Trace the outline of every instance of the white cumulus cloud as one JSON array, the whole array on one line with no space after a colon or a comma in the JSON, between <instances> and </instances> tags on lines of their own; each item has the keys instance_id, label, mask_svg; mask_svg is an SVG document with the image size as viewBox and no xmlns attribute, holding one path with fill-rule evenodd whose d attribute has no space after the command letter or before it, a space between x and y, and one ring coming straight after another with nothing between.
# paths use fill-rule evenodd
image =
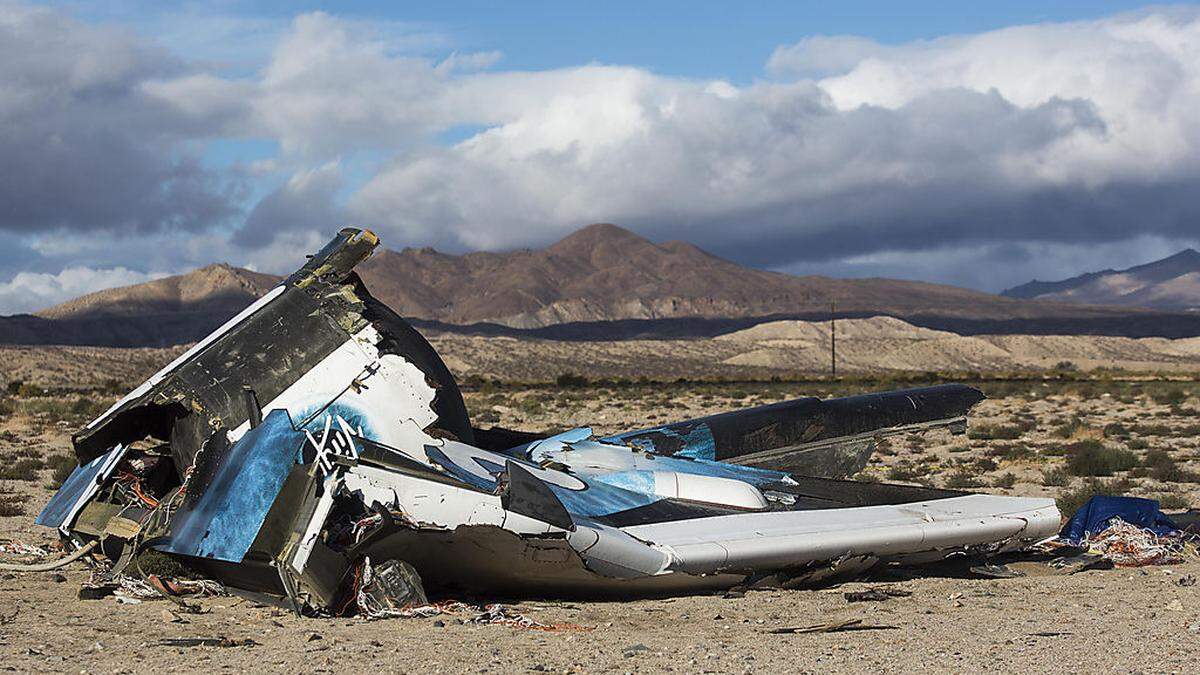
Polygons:
<instances>
[{"instance_id":1,"label":"white cumulus cloud","mask_svg":"<svg viewBox=\"0 0 1200 675\"><path fill-rule=\"evenodd\" d=\"M78 266L65 268L57 274L20 272L7 282L0 283L0 315L26 313L40 310L85 294L112 288L136 284L164 277L167 273L148 273L135 271L122 267L102 269Z\"/></svg>"}]
</instances>

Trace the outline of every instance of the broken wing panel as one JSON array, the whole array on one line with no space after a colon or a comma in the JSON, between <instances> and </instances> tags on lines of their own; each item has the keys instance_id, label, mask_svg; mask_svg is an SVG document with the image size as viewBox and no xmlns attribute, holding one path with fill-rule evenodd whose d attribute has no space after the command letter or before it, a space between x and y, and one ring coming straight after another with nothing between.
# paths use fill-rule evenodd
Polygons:
<instances>
[{"instance_id":1,"label":"broken wing panel","mask_svg":"<svg viewBox=\"0 0 1200 675\"><path fill-rule=\"evenodd\" d=\"M1027 545L1056 534L1061 518L1053 500L971 495L910 504L824 510L739 514L627 527L625 531L644 541L666 548L673 557L672 569L694 574L775 569L854 556L901 559L922 554L986 547L995 551Z\"/></svg>"},{"instance_id":2,"label":"broken wing panel","mask_svg":"<svg viewBox=\"0 0 1200 675\"><path fill-rule=\"evenodd\" d=\"M710 416L606 437L601 440L635 447L655 454L735 463L780 470L800 475L836 478L852 475L864 467L874 448L874 440L881 436L942 426L965 428L966 414L985 396L973 388L953 384L824 400L809 397Z\"/></svg>"},{"instance_id":3,"label":"broken wing panel","mask_svg":"<svg viewBox=\"0 0 1200 675\"><path fill-rule=\"evenodd\" d=\"M125 446L119 445L85 464L77 466L40 513L35 522L40 525L55 528L69 527L78 513L91 498L111 473L125 453Z\"/></svg>"}]
</instances>

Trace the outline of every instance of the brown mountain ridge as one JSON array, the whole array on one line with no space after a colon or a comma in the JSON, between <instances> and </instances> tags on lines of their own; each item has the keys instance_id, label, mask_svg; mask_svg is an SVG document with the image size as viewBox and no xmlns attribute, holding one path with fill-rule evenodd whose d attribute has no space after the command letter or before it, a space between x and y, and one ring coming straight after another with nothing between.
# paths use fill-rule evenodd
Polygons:
<instances>
[{"instance_id":1,"label":"brown mountain ridge","mask_svg":"<svg viewBox=\"0 0 1200 675\"><path fill-rule=\"evenodd\" d=\"M466 325L491 324L502 328L490 329L547 336L613 336L612 326L621 325L621 334L652 335L668 324L671 335L708 334L745 327L769 318L828 316L832 302L843 316L891 315L930 327L964 332L1075 332L1131 335L1200 334L1200 317L1148 313L1142 310L1008 298L946 285L888 279L836 279L819 276L796 276L740 266L683 241L656 243L611 223L586 226L547 248L451 255L428 248L378 251L358 269L373 294L423 326L461 332ZM0 342L31 344L87 344L117 346L162 346L197 340L274 285L280 278L218 263L182 275L89 294L31 315L0 318Z\"/></svg>"}]
</instances>

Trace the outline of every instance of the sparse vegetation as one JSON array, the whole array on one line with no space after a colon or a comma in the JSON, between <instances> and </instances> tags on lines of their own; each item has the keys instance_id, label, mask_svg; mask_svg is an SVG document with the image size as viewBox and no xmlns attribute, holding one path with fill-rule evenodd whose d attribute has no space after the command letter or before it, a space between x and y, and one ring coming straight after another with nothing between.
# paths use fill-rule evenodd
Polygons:
<instances>
[{"instance_id":1,"label":"sparse vegetation","mask_svg":"<svg viewBox=\"0 0 1200 675\"><path fill-rule=\"evenodd\" d=\"M1073 445L1069 453L1067 465L1067 471L1073 475L1080 476L1111 476L1117 472L1130 470L1139 464L1136 454L1123 449L1109 447L1099 443L1082 442Z\"/></svg>"},{"instance_id":2,"label":"sparse vegetation","mask_svg":"<svg viewBox=\"0 0 1200 675\"><path fill-rule=\"evenodd\" d=\"M1059 509L1064 517L1069 518L1092 497L1097 495L1110 496L1120 496L1125 495L1133 489L1134 485L1132 481L1123 478L1119 479L1101 480L1090 477L1079 486L1061 491L1056 500Z\"/></svg>"},{"instance_id":3,"label":"sparse vegetation","mask_svg":"<svg viewBox=\"0 0 1200 675\"><path fill-rule=\"evenodd\" d=\"M10 517L23 515L25 511L25 503L28 499L28 495L13 492L11 488L0 487L0 517Z\"/></svg>"},{"instance_id":4,"label":"sparse vegetation","mask_svg":"<svg viewBox=\"0 0 1200 675\"><path fill-rule=\"evenodd\" d=\"M16 459L4 458L12 461L4 461L0 466L0 479L24 481L31 481L36 479L38 471L44 468L45 464L42 460L28 457Z\"/></svg>"},{"instance_id":5,"label":"sparse vegetation","mask_svg":"<svg viewBox=\"0 0 1200 675\"><path fill-rule=\"evenodd\" d=\"M558 375L555 380L555 384L560 387L582 387L587 385L589 381L587 377L570 372L566 372Z\"/></svg>"},{"instance_id":6,"label":"sparse vegetation","mask_svg":"<svg viewBox=\"0 0 1200 675\"><path fill-rule=\"evenodd\" d=\"M1017 483L1017 476L1011 472L1005 472L993 480L992 487L1004 489L1011 489Z\"/></svg>"},{"instance_id":7,"label":"sparse vegetation","mask_svg":"<svg viewBox=\"0 0 1200 675\"><path fill-rule=\"evenodd\" d=\"M948 476L945 480L945 487L953 489L964 489L977 488L983 485L982 481L975 475L963 469L959 469Z\"/></svg>"},{"instance_id":8,"label":"sparse vegetation","mask_svg":"<svg viewBox=\"0 0 1200 675\"><path fill-rule=\"evenodd\" d=\"M1020 438L1022 433L1022 427L1015 425L979 425L971 427L968 433L968 438L975 440L1012 440Z\"/></svg>"},{"instance_id":9,"label":"sparse vegetation","mask_svg":"<svg viewBox=\"0 0 1200 675\"><path fill-rule=\"evenodd\" d=\"M905 460L897 463L888 469L887 478L892 481L909 482L917 482L927 477L931 471L930 465Z\"/></svg>"},{"instance_id":10,"label":"sparse vegetation","mask_svg":"<svg viewBox=\"0 0 1200 675\"><path fill-rule=\"evenodd\" d=\"M992 457L1007 461L1014 461L1030 459L1036 456L1034 450L1026 445L1018 443L1014 444L999 444L991 446L984 451L986 456Z\"/></svg>"},{"instance_id":11,"label":"sparse vegetation","mask_svg":"<svg viewBox=\"0 0 1200 675\"><path fill-rule=\"evenodd\" d=\"M46 461L47 468L51 469L50 481L46 486L51 489L58 489L66 480L77 466L77 462L76 458L70 455L62 454L57 454L49 457Z\"/></svg>"},{"instance_id":12,"label":"sparse vegetation","mask_svg":"<svg viewBox=\"0 0 1200 675\"><path fill-rule=\"evenodd\" d=\"M1200 475L1179 465L1175 459L1165 450L1154 450L1145 454L1142 460L1140 473L1161 482L1194 483L1200 482Z\"/></svg>"},{"instance_id":13,"label":"sparse vegetation","mask_svg":"<svg viewBox=\"0 0 1200 675\"><path fill-rule=\"evenodd\" d=\"M1160 508L1164 510L1182 510L1191 508L1191 503L1184 497L1178 494L1172 493L1166 493L1155 497L1159 502Z\"/></svg>"},{"instance_id":14,"label":"sparse vegetation","mask_svg":"<svg viewBox=\"0 0 1200 675\"><path fill-rule=\"evenodd\" d=\"M1047 469L1042 472L1042 482L1044 486L1059 487L1068 485L1071 480L1071 476L1066 470L1061 467L1056 467Z\"/></svg>"},{"instance_id":15,"label":"sparse vegetation","mask_svg":"<svg viewBox=\"0 0 1200 675\"><path fill-rule=\"evenodd\" d=\"M1153 393L1151 396L1154 401L1162 405L1166 405L1177 406L1185 401L1188 397L1188 393L1179 387L1171 387L1171 388Z\"/></svg>"}]
</instances>

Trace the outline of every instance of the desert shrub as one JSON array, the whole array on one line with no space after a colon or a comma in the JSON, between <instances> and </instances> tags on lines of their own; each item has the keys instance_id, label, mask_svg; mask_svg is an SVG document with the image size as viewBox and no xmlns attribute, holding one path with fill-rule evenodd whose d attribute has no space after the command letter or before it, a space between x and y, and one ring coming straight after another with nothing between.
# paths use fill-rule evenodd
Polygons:
<instances>
[{"instance_id":1,"label":"desert shrub","mask_svg":"<svg viewBox=\"0 0 1200 675\"><path fill-rule=\"evenodd\" d=\"M1080 443L1073 446L1083 446L1074 448L1068 455L1067 472L1077 476L1110 476L1119 471L1126 471L1138 465L1138 460L1136 455L1124 449L1113 448L1097 444L1086 444Z\"/></svg>"},{"instance_id":2,"label":"desert shrub","mask_svg":"<svg viewBox=\"0 0 1200 675\"><path fill-rule=\"evenodd\" d=\"M543 410L543 403L537 396L529 396L524 398L520 401L519 408L524 412L528 414L540 414Z\"/></svg>"},{"instance_id":3,"label":"desert shrub","mask_svg":"<svg viewBox=\"0 0 1200 675\"><path fill-rule=\"evenodd\" d=\"M1138 424L1133 427L1133 431L1142 436L1172 436L1171 426L1164 424Z\"/></svg>"},{"instance_id":4,"label":"desert shrub","mask_svg":"<svg viewBox=\"0 0 1200 675\"><path fill-rule=\"evenodd\" d=\"M1047 469L1042 472L1042 481L1043 485L1048 486L1060 487L1068 485L1071 480L1071 476L1066 470L1061 467L1056 467Z\"/></svg>"},{"instance_id":5,"label":"desert shrub","mask_svg":"<svg viewBox=\"0 0 1200 675\"><path fill-rule=\"evenodd\" d=\"M944 484L946 488L956 489L977 488L982 486L982 482L975 474L961 469L949 475L945 480Z\"/></svg>"},{"instance_id":6,"label":"desert shrub","mask_svg":"<svg viewBox=\"0 0 1200 675\"><path fill-rule=\"evenodd\" d=\"M1017 481L1017 477L1011 472L1006 472L993 479L992 486L996 488L1009 489L1015 485Z\"/></svg>"},{"instance_id":7,"label":"desert shrub","mask_svg":"<svg viewBox=\"0 0 1200 675\"><path fill-rule=\"evenodd\" d=\"M21 383L16 390L15 394L20 397L33 397L42 396L47 393L44 388L34 385L26 383Z\"/></svg>"},{"instance_id":8,"label":"desert shrub","mask_svg":"<svg viewBox=\"0 0 1200 675\"><path fill-rule=\"evenodd\" d=\"M1054 365L1053 370L1064 372L1073 372L1078 370L1078 366L1074 362L1067 360L1063 360Z\"/></svg>"},{"instance_id":9,"label":"desert shrub","mask_svg":"<svg viewBox=\"0 0 1200 675\"><path fill-rule=\"evenodd\" d=\"M1127 437L1130 433L1128 428L1124 425L1118 422L1114 422L1106 425L1102 429L1104 437L1109 438L1120 438Z\"/></svg>"},{"instance_id":10,"label":"desert shrub","mask_svg":"<svg viewBox=\"0 0 1200 675\"><path fill-rule=\"evenodd\" d=\"M968 438L975 440L1012 440L1021 437L1021 429L1015 425L978 425L972 427L968 432Z\"/></svg>"},{"instance_id":11,"label":"desert shrub","mask_svg":"<svg viewBox=\"0 0 1200 675\"><path fill-rule=\"evenodd\" d=\"M1158 404L1177 406L1187 399L1188 395L1186 391L1179 387L1172 387L1167 389L1153 392L1150 397Z\"/></svg>"},{"instance_id":12,"label":"desert shrub","mask_svg":"<svg viewBox=\"0 0 1200 675\"><path fill-rule=\"evenodd\" d=\"M1126 443L1127 447L1132 450L1143 450L1149 447L1149 442L1144 439L1138 438L1133 438Z\"/></svg>"},{"instance_id":13,"label":"desert shrub","mask_svg":"<svg viewBox=\"0 0 1200 675\"><path fill-rule=\"evenodd\" d=\"M82 397L74 400L70 405L69 411L74 415L92 417L97 416L108 408L105 405L93 398Z\"/></svg>"},{"instance_id":14,"label":"desert shrub","mask_svg":"<svg viewBox=\"0 0 1200 675\"><path fill-rule=\"evenodd\" d=\"M1165 450L1154 450L1145 454L1142 460L1142 466L1145 470L1145 475L1163 482L1170 482L1191 483L1200 482L1200 475L1179 465L1173 457Z\"/></svg>"},{"instance_id":15,"label":"desert shrub","mask_svg":"<svg viewBox=\"0 0 1200 675\"><path fill-rule=\"evenodd\" d=\"M1158 501L1161 509L1167 510L1190 509L1191 505L1189 500L1181 495L1172 493L1166 493L1155 497Z\"/></svg>"},{"instance_id":16,"label":"desert shrub","mask_svg":"<svg viewBox=\"0 0 1200 675\"><path fill-rule=\"evenodd\" d=\"M6 385L6 392L10 395L18 395L25 383L21 380L9 380Z\"/></svg>"},{"instance_id":17,"label":"desert shrub","mask_svg":"<svg viewBox=\"0 0 1200 675\"><path fill-rule=\"evenodd\" d=\"M589 382L587 377L569 372L557 375L555 382L558 387L579 387L586 386Z\"/></svg>"},{"instance_id":18,"label":"desert shrub","mask_svg":"<svg viewBox=\"0 0 1200 675\"><path fill-rule=\"evenodd\" d=\"M21 458L11 462L7 462L0 467L0 479L27 481L35 480L37 476L37 472L45 466L43 460L32 458Z\"/></svg>"},{"instance_id":19,"label":"desert shrub","mask_svg":"<svg viewBox=\"0 0 1200 675\"><path fill-rule=\"evenodd\" d=\"M23 514L25 509L24 503L29 499L29 495L23 494L15 493L11 487L4 486L0 486L0 516L18 516Z\"/></svg>"},{"instance_id":20,"label":"desert shrub","mask_svg":"<svg viewBox=\"0 0 1200 675\"><path fill-rule=\"evenodd\" d=\"M1043 453L1050 456L1068 456L1082 452L1102 449L1104 446L1101 441L1094 439L1087 439L1072 443L1049 447L1043 450Z\"/></svg>"},{"instance_id":21,"label":"desert shrub","mask_svg":"<svg viewBox=\"0 0 1200 675\"><path fill-rule=\"evenodd\" d=\"M970 451L970 446L961 445L959 446L954 446L949 448L947 452L954 453L962 453Z\"/></svg>"},{"instance_id":22,"label":"desert shrub","mask_svg":"<svg viewBox=\"0 0 1200 675\"><path fill-rule=\"evenodd\" d=\"M23 515L25 511L25 503L24 495L0 494L0 517L10 517Z\"/></svg>"},{"instance_id":23,"label":"desert shrub","mask_svg":"<svg viewBox=\"0 0 1200 675\"><path fill-rule=\"evenodd\" d=\"M986 456L998 458L1004 460L1013 461L1032 458L1035 454L1033 450L1028 446L1023 444L998 444L988 448L985 452Z\"/></svg>"},{"instance_id":24,"label":"desert shrub","mask_svg":"<svg viewBox=\"0 0 1200 675\"><path fill-rule=\"evenodd\" d=\"M909 461L901 461L889 468L886 475L889 480L905 482L916 482L925 477L929 474L930 470L929 466L923 463L916 463Z\"/></svg>"},{"instance_id":25,"label":"desert shrub","mask_svg":"<svg viewBox=\"0 0 1200 675\"><path fill-rule=\"evenodd\" d=\"M998 464L991 458L984 457L975 460L971 463L977 471L984 473L996 470L998 468Z\"/></svg>"},{"instance_id":26,"label":"desert shrub","mask_svg":"<svg viewBox=\"0 0 1200 675\"><path fill-rule=\"evenodd\" d=\"M1132 481L1124 478L1120 479L1102 480L1092 478L1084 481L1079 487L1062 490L1056 500L1059 510L1064 517L1069 518L1093 496L1123 496L1135 487Z\"/></svg>"},{"instance_id":27,"label":"desert shrub","mask_svg":"<svg viewBox=\"0 0 1200 675\"><path fill-rule=\"evenodd\" d=\"M77 466L76 458L70 455L62 454L57 454L49 457L46 461L46 467L52 470L50 481L47 486L52 489L57 489L63 484Z\"/></svg>"},{"instance_id":28,"label":"desert shrub","mask_svg":"<svg viewBox=\"0 0 1200 675\"><path fill-rule=\"evenodd\" d=\"M1052 436L1063 439L1068 439L1074 436L1078 430L1083 427L1083 423L1077 416L1067 421L1054 426L1051 431Z\"/></svg>"}]
</instances>

